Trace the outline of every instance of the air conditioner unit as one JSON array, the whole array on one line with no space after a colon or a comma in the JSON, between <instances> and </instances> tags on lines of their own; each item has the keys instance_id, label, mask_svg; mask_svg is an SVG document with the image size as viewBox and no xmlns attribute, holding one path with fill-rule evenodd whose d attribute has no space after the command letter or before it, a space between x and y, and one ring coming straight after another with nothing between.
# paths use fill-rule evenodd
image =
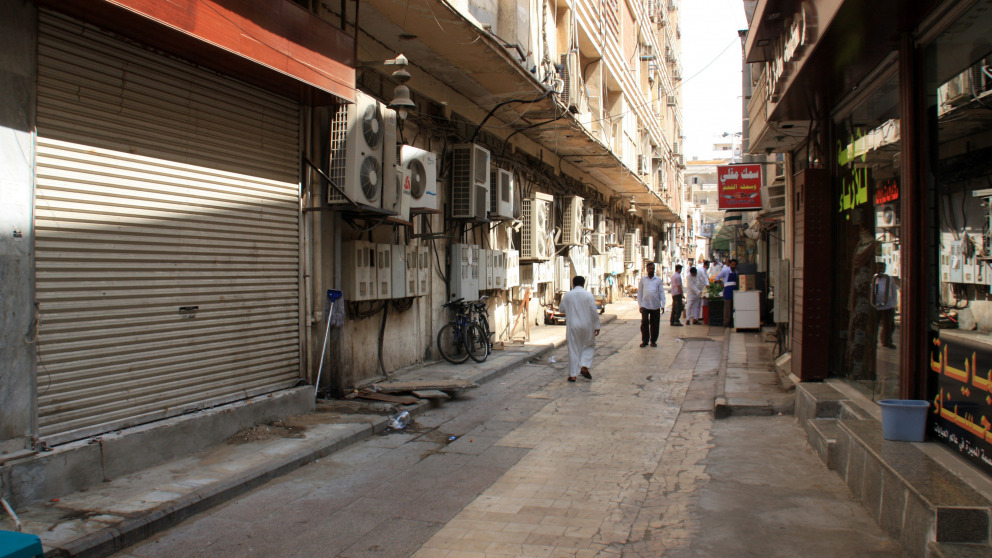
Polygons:
<instances>
[{"instance_id":1,"label":"air conditioner unit","mask_svg":"<svg viewBox=\"0 0 992 558\"><path fill-rule=\"evenodd\" d=\"M674 69L672 72L672 77L673 81L681 81L681 70L679 69Z\"/></svg>"},{"instance_id":2,"label":"air conditioner unit","mask_svg":"<svg viewBox=\"0 0 992 558\"><path fill-rule=\"evenodd\" d=\"M892 204L885 204L877 207L876 214L876 226L880 228L893 228L898 227L900 223L896 207Z\"/></svg>"},{"instance_id":3,"label":"air conditioner unit","mask_svg":"<svg viewBox=\"0 0 992 558\"><path fill-rule=\"evenodd\" d=\"M644 155L638 155L637 162L637 170L639 175L644 176L650 174L650 163L648 158Z\"/></svg>"},{"instance_id":4,"label":"air conditioner unit","mask_svg":"<svg viewBox=\"0 0 992 558\"><path fill-rule=\"evenodd\" d=\"M385 181L385 189L383 195L383 209L397 213L398 218L403 221L410 221L411 185L411 171L400 165L393 166L394 179Z\"/></svg>"},{"instance_id":5,"label":"air conditioner unit","mask_svg":"<svg viewBox=\"0 0 992 558\"><path fill-rule=\"evenodd\" d=\"M563 256L558 256L554 258L554 283L558 292L563 292L571 289L571 269L568 260Z\"/></svg>"},{"instance_id":6,"label":"air conditioner unit","mask_svg":"<svg viewBox=\"0 0 992 558\"><path fill-rule=\"evenodd\" d=\"M561 74L564 86L560 96L561 101L570 112L577 113L581 112L580 103L581 89L582 85L581 70L578 57L578 52L570 51L561 55L560 61L562 69Z\"/></svg>"},{"instance_id":7,"label":"air conditioner unit","mask_svg":"<svg viewBox=\"0 0 992 558\"><path fill-rule=\"evenodd\" d=\"M654 259L655 247L654 237L648 236L644 244L648 247L648 251L649 255L648 259Z\"/></svg>"},{"instance_id":8,"label":"air conditioner unit","mask_svg":"<svg viewBox=\"0 0 992 558\"><path fill-rule=\"evenodd\" d=\"M570 245L580 245L582 241L583 215L582 198L577 196L564 197L563 236L562 234L561 244Z\"/></svg>"},{"instance_id":9,"label":"air conditioner unit","mask_svg":"<svg viewBox=\"0 0 992 558\"><path fill-rule=\"evenodd\" d=\"M505 288L509 289L511 288L520 286L521 282L520 277L520 254L518 250L505 250L506 276Z\"/></svg>"},{"instance_id":10,"label":"air conditioner unit","mask_svg":"<svg viewBox=\"0 0 992 558\"><path fill-rule=\"evenodd\" d=\"M420 247L413 245L404 246L404 265L405 263L404 283L406 291L406 296L411 297L422 296L418 291L419 251Z\"/></svg>"},{"instance_id":11,"label":"air conditioner unit","mask_svg":"<svg viewBox=\"0 0 992 558\"><path fill-rule=\"evenodd\" d=\"M509 170L493 168L491 175L490 206L490 210L489 215L491 219L513 219L514 181L513 173Z\"/></svg>"},{"instance_id":12,"label":"air conditioner unit","mask_svg":"<svg viewBox=\"0 0 992 558\"><path fill-rule=\"evenodd\" d=\"M668 95L667 98L667 105L670 106L675 106L676 104L676 97L672 95Z\"/></svg>"},{"instance_id":13,"label":"air conditioner unit","mask_svg":"<svg viewBox=\"0 0 992 558\"><path fill-rule=\"evenodd\" d=\"M480 291L483 291L492 289L491 282L492 277L491 272L492 259L490 250L483 248L479 248L478 259L478 270L479 278L478 287Z\"/></svg>"},{"instance_id":14,"label":"air conditioner unit","mask_svg":"<svg viewBox=\"0 0 992 558\"><path fill-rule=\"evenodd\" d=\"M439 209L440 205L437 189L437 154L407 145L403 145L400 151L401 165L410 170L411 190L410 189L411 198L410 205L411 209L420 209L435 210Z\"/></svg>"},{"instance_id":15,"label":"air conditioner unit","mask_svg":"<svg viewBox=\"0 0 992 558\"><path fill-rule=\"evenodd\" d=\"M597 255L606 255L606 235L602 233L592 233L590 236L590 247L593 253Z\"/></svg>"},{"instance_id":16,"label":"air conditioner unit","mask_svg":"<svg viewBox=\"0 0 992 558\"><path fill-rule=\"evenodd\" d=\"M568 249L568 254L574 276L578 275L579 276L588 277L589 273L589 251L588 246L574 246Z\"/></svg>"},{"instance_id":17,"label":"air conditioner unit","mask_svg":"<svg viewBox=\"0 0 992 558\"><path fill-rule=\"evenodd\" d=\"M418 296L428 296L430 293L430 281L432 266L432 260L429 246L419 246L417 251L418 259L418 265L417 284L416 291Z\"/></svg>"},{"instance_id":18,"label":"air conditioner unit","mask_svg":"<svg viewBox=\"0 0 992 558\"><path fill-rule=\"evenodd\" d=\"M618 246L617 239L617 234L615 233L607 233L606 236L606 240L607 246Z\"/></svg>"},{"instance_id":19,"label":"air conditioner unit","mask_svg":"<svg viewBox=\"0 0 992 558\"><path fill-rule=\"evenodd\" d=\"M674 52L670 46L666 46L665 49L665 58L667 62L673 62L675 61L675 57Z\"/></svg>"},{"instance_id":20,"label":"air conditioner unit","mask_svg":"<svg viewBox=\"0 0 992 558\"><path fill-rule=\"evenodd\" d=\"M376 299L376 273L375 264L376 254L375 245L366 241L349 241L341 243L342 256L341 260L342 268L342 289L344 299L348 301L366 301Z\"/></svg>"},{"instance_id":21,"label":"air conditioner unit","mask_svg":"<svg viewBox=\"0 0 992 558\"><path fill-rule=\"evenodd\" d=\"M489 208L490 168L490 154L488 150L481 146L474 144L460 144L454 146L452 158L452 217L459 219L486 220Z\"/></svg>"},{"instance_id":22,"label":"air conditioner unit","mask_svg":"<svg viewBox=\"0 0 992 558\"><path fill-rule=\"evenodd\" d=\"M524 260L547 260L552 257L553 247L549 232L550 210L553 196L541 193L535 193L534 197L522 200L522 224L521 237L522 241L520 258Z\"/></svg>"},{"instance_id":23,"label":"air conditioner unit","mask_svg":"<svg viewBox=\"0 0 992 558\"><path fill-rule=\"evenodd\" d=\"M477 300L479 296L479 260L480 250L478 246L465 244L452 244L450 248L449 291L449 299L463 298L467 300Z\"/></svg>"},{"instance_id":24,"label":"air conditioner unit","mask_svg":"<svg viewBox=\"0 0 992 558\"><path fill-rule=\"evenodd\" d=\"M767 209L785 209L785 187L784 183L774 182L767 187L767 194L765 197Z\"/></svg>"},{"instance_id":25,"label":"air conditioner unit","mask_svg":"<svg viewBox=\"0 0 992 558\"><path fill-rule=\"evenodd\" d=\"M629 233L624 236L623 253L623 261L626 263L639 263L640 254L639 253L639 246L637 240L637 235L633 233Z\"/></svg>"},{"instance_id":26,"label":"air conditioner unit","mask_svg":"<svg viewBox=\"0 0 992 558\"><path fill-rule=\"evenodd\" d=\"M555 261L550 259L542 262L537 262L533 264L533 279L534 285L541 283L550 283L554 281L555 275Z\"/></svg>"},{"instance_id":27,"label":"air conditioner unit","mask_svg":"<svg viewBox=\"0 0 992 558\"><path fill-rule=\"evenodd\" d=\"M339 106L332 117L330 156L328 168L329 177L338 188L328 187L328 204L343 204L354 203L381 208L383 188L386 180L391 178L387 171L395 166L396 120L395 111L385 108L373 98L360 92L356 92L356 103Z\"/></svg>"},{"instance_id":28,"label":"air conditioner unit","mask_svg":"<svg viewBox=\"0 0 992 558\"><path fill-rule=\"evenodd\" d=\"M651 253L651 247L643 245L640 248L640 255L642 260L650 260L654 259Z\"/></svg>"}]
</instances>

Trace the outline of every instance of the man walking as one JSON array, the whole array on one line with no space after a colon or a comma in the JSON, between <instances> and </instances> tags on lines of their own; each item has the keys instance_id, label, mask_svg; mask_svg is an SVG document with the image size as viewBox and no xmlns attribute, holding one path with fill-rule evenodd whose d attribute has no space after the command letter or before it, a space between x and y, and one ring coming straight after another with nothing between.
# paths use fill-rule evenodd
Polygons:
<instances>
[{"instance_id":1,"label":"man walking","mask_svg":"<svg viewBox=\"0 0 992 558\"><path fill-rule=\"evenodd\" d=\"M702 293L708 283L708 279L698 272L696 267L689 268L689 277L686 283L687 297L687 308L686 312L688 324L695 324L701 321L702 313Z\"/></svg>"},{"instance_id":2,"label":"man walking","mask_svg":"<svg viewBox=\"0 0 992 558\"><path fill-rule=\"evenodd\" d=\"M646 275L642 277L638 290L638 302L642 318L641 327L642 342L639 347L646 347L650 341L651 347L656 347L659 333L660 315L664 308L665 295L661 278L655 275L655 265L652 261L646 265Z\"/></svg>"},{"instance_id":3,"label":"man walking","mask_svg":"<svg viewBox=\"0 0 992 558\"><path fill-rule=\"evenodd\" d=\"M589 368L592 364L595 347L595 338L600 332L600 319L593 295L584 289L585 279L581 276L575 276L573 280L573 288L562 296L559 306L560 311L565 314L566 322L566 339L569 356L569 382L575 382L577 375L581 374L584 378L591 380L592 378Z\"/></svg>"},{"instance_id":4,"label":"man walking","mask_svg":"<svg viewBox=\"0 0 992 558\"><path fill-rule=\"evenodd\" d=\"M738 261L735 259L731 259L728 266L724 266L717 278L717 280L722 282L723 286L724 312L724 326L729 328L732 324L733 318L733 294L738 288L739 275L736 271Z\"/></svg>"},{"instance_id":5,"label":"man walking","mask_svg":"<svg viewBox=\"0 0 992 558\"><path fill-rule=\"evenodd\" d=\"M896 348L893 342L894 322L895 311L898 301L898 287L894 278L886 274L886 263L879 262L873 285L872 305L877 309L879 320L880 341L883 347L890 348Z\"/></svg>"},{"instance_id":6,"label":"man walking","mask_svg":"<svg viewBox=\"0 0 992 558\"><path fill-rule=\"evenodd\" d=\"M675 272L671 275L670 282L670 289L672 297L672 311L670 317L670 325L680 327L683 325L680 320L684 307L684 301L683 280L681 274L683 266L680 264L675 265Z\"/></svg>"}]
</instances>

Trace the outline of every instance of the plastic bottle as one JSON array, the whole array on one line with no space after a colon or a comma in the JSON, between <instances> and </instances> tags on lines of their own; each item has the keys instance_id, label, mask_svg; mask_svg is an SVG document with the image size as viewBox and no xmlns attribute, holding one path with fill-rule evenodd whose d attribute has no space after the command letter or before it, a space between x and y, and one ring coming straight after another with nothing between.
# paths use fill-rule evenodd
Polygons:
<instances>
[{"instance_id":1,"label":"plastic bottle","mask_svg":"<svg viewBox=\"0 0 992 558\"><path fill-rule=\"evenodd\" d=\"M396 430L401 430L408 426L411 421L411 417L407 411L402 411L391 418L388 422L388 426Z\"/></svg>"}]
</instances>

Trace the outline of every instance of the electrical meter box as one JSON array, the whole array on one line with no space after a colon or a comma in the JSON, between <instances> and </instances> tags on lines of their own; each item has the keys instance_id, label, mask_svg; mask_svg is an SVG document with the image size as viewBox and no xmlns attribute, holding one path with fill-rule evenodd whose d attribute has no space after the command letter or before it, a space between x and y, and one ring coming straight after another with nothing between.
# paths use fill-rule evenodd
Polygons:
<instances>
[{"instance_id":1,"label":"electrical meter box","mask_svg":"<svg viewBox=\"0 0 992 558\"><path fill-rule=\"evenodd\" d=\"M376 256L376 246L368 241L343 241L342 246L342 289L344 299L348 301L362 301L375 300L377 297L375 260Z\"/></svg>"},{"instance_id":2,"label":"electrical meter box","mask_svg":"<svg viewBox=\"0 0 992 558\"><path fill-rule=\"evenodd\" d=\"M478 245L458 244L451 244L450 249L450 257L449 280L450 285L449 300L460 298L467 300L477 300L479 296L479 287L480 269L479 265L480 249Z\"/></svg>"},{"instance_id":3,"label":"electrical meter box","mask_svg":"<svg viewBox=\"0 0 992 558\"><path fill-rule=\"evenodd\" d=\"M430 293L430 281L432 266L431 250L429 246L419 246L417 250L418 258L417 284L416 291L418 296L428 296Z\"/></svg>"}]
</instances>

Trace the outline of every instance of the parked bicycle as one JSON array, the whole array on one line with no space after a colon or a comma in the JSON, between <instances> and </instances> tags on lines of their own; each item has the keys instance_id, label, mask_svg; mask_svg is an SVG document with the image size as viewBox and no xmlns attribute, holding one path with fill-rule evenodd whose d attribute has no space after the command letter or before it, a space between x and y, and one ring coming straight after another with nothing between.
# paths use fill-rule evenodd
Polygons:
<instances>
[{"instance_id":1,"label":"parked bicycle","mask_svg":"<svg viewBox=\"0 0 992 558\"><path fill-rule=\"evenodd\" d=\"M443 326L437 335L437 346L442 358L454 364L460 364L471 358L476 362L482 362L488 357L488 342L484 331L480 325L472 320L471 304L460 298L447 302L441 307L454 309L455 314L449 323Z\"/></svg>"},{"instance_id":2,"label":"parked bicycle","mask_svg":"<svg viewBox=\"0 0 992 558\"><path fill-rule=\"evenodd\" d=\"M477 323L482 329L486 343L487 355L492 352L493 344L493 339L494 333L491 331L488 320L488 313L486 303L490 296L485 295L479 300L471 303L470 315L473 322Z\"/></svg>"}]
</instances>

